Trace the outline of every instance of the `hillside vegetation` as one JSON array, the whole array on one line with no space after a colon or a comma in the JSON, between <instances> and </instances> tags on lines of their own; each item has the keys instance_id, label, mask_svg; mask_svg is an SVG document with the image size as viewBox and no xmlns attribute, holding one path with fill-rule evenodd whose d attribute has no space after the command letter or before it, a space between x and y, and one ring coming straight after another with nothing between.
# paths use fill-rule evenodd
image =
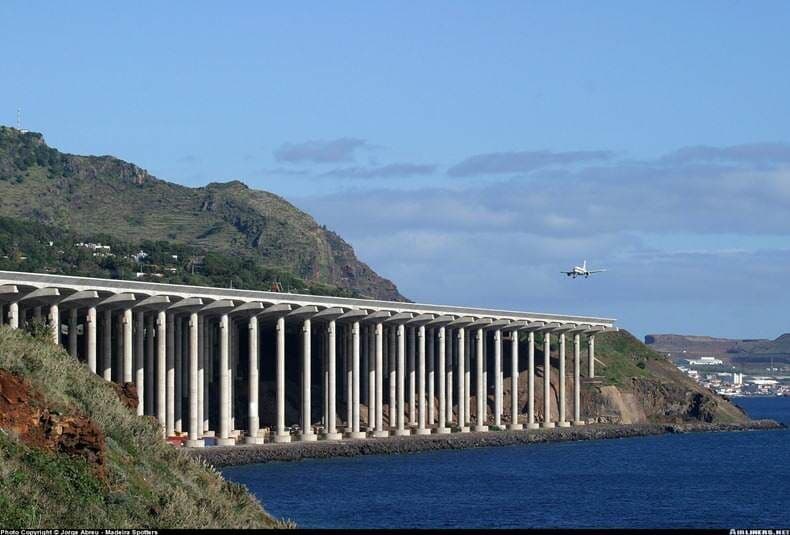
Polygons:
<instances>
[{"instance_id":1,"label":"hillside vegetation","mask_svg":"<svg viewBox=\"0 0 790 535\"><path fill-rule=\"evenodd\" d=\"M104 381L44 338L38 339L21 331L0 327L0 436L0 525L6 528L110 526L118 528L244 528L285 526L264 512L259 503L241 486L226 481L211 467L187 456L164 442L153 418L135 416L122 402L112 383Z\"/></svg>"},{"instance_id":2,"label":"hillside vegetation","mask_svg":"<svg viewBox=\"0 0 790 535\"><path fill-rule=\"evenodd\" d=\"M357 259L352 248L336 234L319 225L313 218L273 193L253 190L240 182L214 183L198 188L189 188L158 179L139 167L110 156L81 156L64 154L46 145L41 134L21 132L13 128L0 127L0 215L53 226L81 238L104 235L129 244L162 241L193 247L201 251L249 261L259 268L286 272L309 283L318 283L352 291L362 296L392 300L404 300L393 283L379 276L368 266Z\"/></svg>"}]
</instances>

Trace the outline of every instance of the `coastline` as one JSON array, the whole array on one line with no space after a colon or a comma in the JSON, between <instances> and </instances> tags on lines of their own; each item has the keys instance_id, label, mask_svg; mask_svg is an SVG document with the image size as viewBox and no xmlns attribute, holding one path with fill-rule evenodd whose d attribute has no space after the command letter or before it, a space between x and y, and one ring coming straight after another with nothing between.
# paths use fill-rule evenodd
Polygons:
<instances>
[{"instance_id":1,"label":"coastline","mask_svg":"<svg viewBox=\"0 0 790 535\"><path fill-rule=\"evenodd\" d=\"M519 445L538 443L625 438L666 434L697 432L715 432L784 429L784 425L771 420L753 420L745 423L717 424L713 423L595 424L579 427L510 431L455 433L444 435L435 435L377 438L336 441L296 442L281 444L214 446L206 448L182 448L190 456L198 457L217 467L285 461L366 455L401 454L440 450Z\"/></svg>"}]
</instances>

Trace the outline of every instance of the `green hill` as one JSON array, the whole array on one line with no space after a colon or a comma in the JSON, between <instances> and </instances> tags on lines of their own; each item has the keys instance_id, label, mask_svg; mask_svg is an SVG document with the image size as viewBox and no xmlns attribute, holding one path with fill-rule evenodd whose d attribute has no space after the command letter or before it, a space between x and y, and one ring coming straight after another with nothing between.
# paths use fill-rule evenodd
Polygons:
<instances>
[{"instance_id":1,"label":"green hill","mask_svg":"<svg viewBox=\"0 0 790 535\"><path fill-rule=\"evenodd\" d=\"M286 526L265 513L258 502L243 487L226 481L211 467L187 456L164 442L153 418L135 416L122 401L115 386L95 375L44 338L39 339L23 332L0 327L0 478L3 490L0 494L0 525L6 528L111 526L119 528L241 528Z\"/></svg>"},{"instance_id":2,"label":"green hill","mask_svg":"<svg viewBox=\"0 0 790 535\"><path fill-rule=\"evenodd\" d=\"M392 300L404 300L394 284L378 275L369 267L357 259L352 248L336 234L319 225L313 218L275 194L253 190L237 181L198 188L189 188L158 179L139 167L110 156L83 156L64 154L46 145L41 134L22 132L13 128L0 127L0 215L26 221L39 222L84 238L102 235L130 244L161 241L188 246L203 251L251 262L258 268L284 272L311 284L327 285L368 297Z\"/></svg>"}]
</instances>

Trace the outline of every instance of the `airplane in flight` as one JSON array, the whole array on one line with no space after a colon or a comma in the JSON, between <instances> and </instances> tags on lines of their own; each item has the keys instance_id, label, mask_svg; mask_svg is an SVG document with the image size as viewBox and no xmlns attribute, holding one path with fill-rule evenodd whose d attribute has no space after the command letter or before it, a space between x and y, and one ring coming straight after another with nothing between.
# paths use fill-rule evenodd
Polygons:
<instances>
[{"instance_id":1,"label":"airplane in flight","mask_svg":"<svg viewBox=\"0 0 790 535\"><path fill-rule=\"evenodd\" d=\"M588 278L591 274L603 272L607 271L607 269L588 270L586 264L586 259L581 266L575 266L569 271L564 271L560 272L570 277L574 278L582 276Z\"/></svg>"}]
</instances>

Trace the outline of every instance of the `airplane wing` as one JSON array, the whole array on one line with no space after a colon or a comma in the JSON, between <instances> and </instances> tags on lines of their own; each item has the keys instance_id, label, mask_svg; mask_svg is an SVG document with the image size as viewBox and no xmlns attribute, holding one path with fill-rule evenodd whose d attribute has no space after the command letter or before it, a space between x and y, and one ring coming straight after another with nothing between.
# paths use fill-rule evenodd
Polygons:
<instances>
[{"instance_id":1,"label":"airplane wing","mask_svg":"<svg viewBox=\"0 0 790 535\"><path fill-rule=\"evenodd\" d=\"M605 272L609 270L607 269L600 269L596 270L588 270L587 273L591 274L596 273Z\"/></svg>"}]
</instances>

